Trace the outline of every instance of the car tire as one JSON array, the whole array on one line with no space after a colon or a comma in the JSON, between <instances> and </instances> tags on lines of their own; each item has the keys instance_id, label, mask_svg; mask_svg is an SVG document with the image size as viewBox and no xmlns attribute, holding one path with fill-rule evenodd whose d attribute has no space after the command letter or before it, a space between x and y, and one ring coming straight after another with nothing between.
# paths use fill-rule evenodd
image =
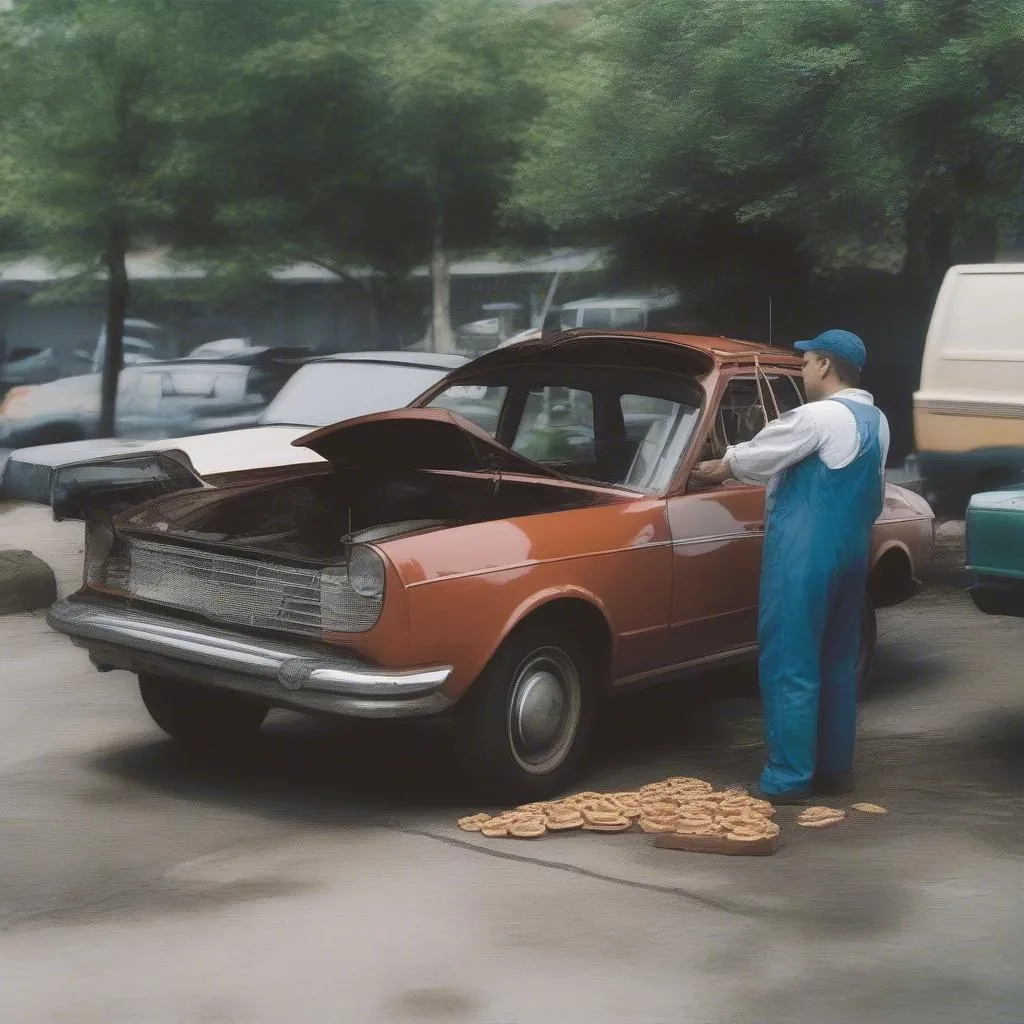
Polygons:
<instances>
[{"instance_id":1,"label":"car tire","mask_svg":"<svg viewBox=\"0 0 1024 1024\"><path fill-rule=\"evenodd\" d=\"M266 702L241 694L207 688L156 675L139 675L139 687L143 702L152 719L168 736L188 747L207 750L229 750L252 740L258 732L269 710Z\"/></svg>"},{"instance_id":2,"label":"car tire","mask_svg":"<svg viewBox=\"0 0 1024 1024\"><path fill-rule=\"evenodd\" d=\"M857 666L857 691L859 699L865 697L870 691L877 646L877 613L875 607L869 602L865 602L862 619L859 654Z\"/></svg>"},{"instance_id":3,"label":"car tire","mask_svg":"<svg viewBox=\"0 0 1024 1024\"><path fill-rule=\"evenodd\" d=\"M526 625L510 635L455 709L461 758L482 798L497 802L524 803L559 793L579 771L591 729L599 687L598 678L602 668L570 627L554 619Z\"/></svg>"}]
</instances>

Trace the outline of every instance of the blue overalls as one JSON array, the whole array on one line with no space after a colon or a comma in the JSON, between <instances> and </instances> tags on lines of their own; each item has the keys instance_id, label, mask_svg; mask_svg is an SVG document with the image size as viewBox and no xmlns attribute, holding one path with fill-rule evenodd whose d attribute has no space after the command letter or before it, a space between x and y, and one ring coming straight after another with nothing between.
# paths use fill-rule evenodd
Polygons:
<instances>
[{"instance_id":1,"label":"blue overalls","mask_svg":"<svg viewBox=\"0 0 1024 1024\"><path fill-rule=\"evenodd\" d=\"M814 774L838 774L852 771L856 728L857 670L872 526L883 506L879 411L874 406L835 397L855 416L860 442L858 454L848 466L832 470L815 454L783 472L766 513L759 611L759 670L768 758L761 777L761 790L767 794L807 794Z\"/></svg>"}]
</instances>

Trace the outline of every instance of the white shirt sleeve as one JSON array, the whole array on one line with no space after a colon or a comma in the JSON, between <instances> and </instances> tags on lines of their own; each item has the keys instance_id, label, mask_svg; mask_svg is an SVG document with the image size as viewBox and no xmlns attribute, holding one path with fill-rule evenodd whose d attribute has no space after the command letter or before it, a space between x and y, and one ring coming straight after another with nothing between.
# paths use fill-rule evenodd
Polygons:
<instances>
[{"instance_id":1,"label":"white shirt sleeve","mask_svg":"<svg viewBox=\"0 0 1024 1024\"><path fill-rule=\"evenodd\" d=\"M741 482L754 485L767 483L778 474L801 461L819 449L821 441L815 418L805 405L786 413L770 423L751 440L728 447L724 457L734 477Z\"/></svg>"}]
</instances>

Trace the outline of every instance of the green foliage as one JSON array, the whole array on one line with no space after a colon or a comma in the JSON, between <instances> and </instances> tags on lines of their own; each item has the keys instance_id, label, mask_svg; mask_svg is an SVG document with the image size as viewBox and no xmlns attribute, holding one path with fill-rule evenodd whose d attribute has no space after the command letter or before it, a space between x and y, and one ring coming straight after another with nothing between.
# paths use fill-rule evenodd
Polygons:
<instances>
[{"instance_id":1,"label":"green foliage","mask_svg":"<svg viewBox=\"0 0 1024 1024\"><path fill-rule=\"evenodd\" d=\"M551 81L547 111L533 124L510 208L513 215L539 218L552 226L621 234L638 218L661 216L674 220L682 237L710 215L755 228L792 231L803 238L821 268L854 266L890 269L912 262L919 247L991 253L995 228L1020 221L1024 175L1024 47L1024 4L1019 0L820 0L645 0L641 3L602 2L578 34L578 55Z\"/></svg>"},{"instance_id":2,"label":"green foliage","mask_svg":"<svg viewBox=\"0 0 1024 1024\"><path fill-rule=\"evenodd\" d=\"M168 4L143 0L26 0L0 18L4 48L0 87L4 95L0 164L6 217L18 225L30 245L65 265L95 265L108 246L111 222L132 224L134 237L140 241L174 217L174 208L161 183L173 139L160 113L168 54L161 44L175 20Z\"/></svg>"},{"instance_id":3,"label":"green foliage","mask_svg":"<svg viewBox=\"0 0 1024 1024\"><path fill-rule=\"evenodd\" d=\"M314 259L336 269L355 264L390 273L405 271L429 257L439 226L445 248L488 245L503 233L495 215L506 193L525 128L540 107L538 63L554 44L547 16L524 11L510 0L393 0L387 3L328 4L317 2L291 4L291 15L262 39L254 38L248 8L235 14L248 24L250 48L220 61L215 73L227 84L203 86L202 92L216 94L215 109L204 109L201 95L183 105L183 118L201 121L188 132L202 141L192 154L202 167L219 169L220 197L216 217L223 234L218 243L262 253L264 259ZM228 5L201 4L194 18L224 20ZM192 72L193 83L210 77L209 67Z\"/></svg>"}]
</instances>

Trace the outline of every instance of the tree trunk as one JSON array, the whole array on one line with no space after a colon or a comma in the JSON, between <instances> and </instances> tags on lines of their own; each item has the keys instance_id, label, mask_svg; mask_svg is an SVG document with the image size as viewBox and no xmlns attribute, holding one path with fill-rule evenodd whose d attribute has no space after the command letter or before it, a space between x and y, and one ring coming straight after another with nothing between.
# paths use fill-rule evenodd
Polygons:
<instances>
[{"instance_id":1,"label":"tree trunk","mask_svg":"<svg viewBox=\"0 0 1024 1024\"><path fill-rule=\"evenodd\" d=\"M451 286L449 262L443 247L443 240L439 214L438 224L435 234L431 257L432 308L431 330L432 349L437 352L455 352L455 337L452 329L450 312Z\"/></svg>"},{"instance_id":2,"label":"tree trunk","mask_svg":"<svg viewBox=\"0 0 1024 1024\"><path fill-rule=\"evenodd\" d=\"M126 267L127 232L123 223L118 222L111 225L105 257L108 284L106 330L106 338L102 374L99 437L111 437L115 435L118 380L123 361L124 320L129 296L129 284Z\"/></svg>"},{"instance_id":3,"label":"tree trunk","mask_svg":"<svg viewBox=\"0 0 1024 1024\"><path fill-rule=\"evenodd\" d=\"M926 183L920 192L911 199L905 220L905 235L906 253L902 270L904 279L912 291L922 298L935 296L945 273L952 264L953 224L944 204L939 185Z\"/></svg>"}]
</instances>

